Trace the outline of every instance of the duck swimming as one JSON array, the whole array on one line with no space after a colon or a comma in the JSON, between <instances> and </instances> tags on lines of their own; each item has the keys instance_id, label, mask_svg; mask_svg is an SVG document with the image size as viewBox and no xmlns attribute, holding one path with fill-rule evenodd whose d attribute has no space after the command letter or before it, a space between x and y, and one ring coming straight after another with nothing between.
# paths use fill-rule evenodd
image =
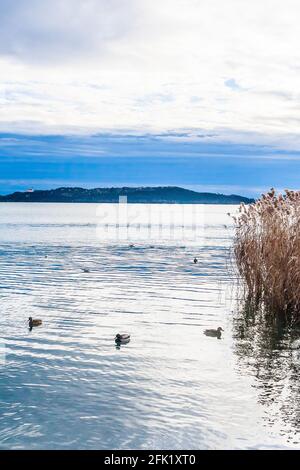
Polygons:
<instances>
[{"instance_id":1,"label":"duck swimming","mask_svg":"<svg viewBox=\"0 0 300 470\"><path fill-rule=\"evenodd\" d=\"M198 263L198 259L196 258L194 258L194 263L197 264Z\"/></svg>"},{"instance_id":2,"label":"duck swimming","mask_svg":"<svg viewBox=\"0 0 300 470\"><path fill-rule=\"evenodd\" d=\"M34 327L36 327L42 325L42 320L40 319L34 319L31 317L30 316L28 320L29 324L29 328L32 329Z\"/></svg>"},{"instance_id":3,"label":"duck swimming","mask_svg":"<svg viewBox=\"0 0 300 470\"><path fill-rule=\"evenodd\" d=\"M216 328L218 329L208 329L204 331L205 336L216 337L219 339L221 338L221 332L224 331L221 327Z\"/></svg>"},{"instance_id":4,"label":"duck swimming","mask_svg":"<svg viewBox=\"0 0 300 470\"><path fill-rule=\"evenodd\" d=\"M129 342L130 340L130 335L128 334L117 334L115 338L115 342L118 344L125 344Z\"/></svg>"},{"instance_id":5,"label":"duck swimming","mask_svg":"<svg viewBox=\"0 0 300 470\"><path fill-rule=\"evenodd\" d=\"M84 273L88 273L91 271L87 268L83 268L82 270Z\"/></svg>"}]
</instances>

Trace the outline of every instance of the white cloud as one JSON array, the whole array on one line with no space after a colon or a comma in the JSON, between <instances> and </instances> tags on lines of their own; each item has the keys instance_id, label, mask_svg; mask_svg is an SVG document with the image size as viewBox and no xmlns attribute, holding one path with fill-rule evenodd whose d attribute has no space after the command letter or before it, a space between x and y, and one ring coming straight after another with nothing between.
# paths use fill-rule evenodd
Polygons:
<instances>
[{"instance_id":1,"label":"white cloud","mask_svg":"<svg viewBox=\"0 0 300 470\"><path fill-rule=\"evenodd\" d=\"M300 96L299 85L300 55L298 49L300 34L298 23L300 5L297 0L252 0L147 0L14 0L0 0L0 130L18 130L24 132L57 132L68 133L128 130L154 132L189 129L199 132L212 132L224 140L272 144L281 147L300 149L299 125L300 119Z\"/></svg>"},{"instance_id":2,"label":"white cloud","mask_svg":"<svg viewBox=\"0 0 300 470\"><path fill-rule=\"evenodd\" d=\"M117 40L123 37L130 27L132 17L131 12L134 1L130 0L125 1L119 0L42 0L0 0L0 54L9 55L30 63L58 63L62 61L70 62L82 57L90 58L105 53L106 46L109 42Z\"/></svg>"}]
</instances>

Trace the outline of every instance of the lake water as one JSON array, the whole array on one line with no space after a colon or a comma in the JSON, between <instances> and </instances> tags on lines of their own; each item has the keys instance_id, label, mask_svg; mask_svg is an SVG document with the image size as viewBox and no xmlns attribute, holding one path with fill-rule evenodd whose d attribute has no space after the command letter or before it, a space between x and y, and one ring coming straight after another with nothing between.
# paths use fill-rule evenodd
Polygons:
<instances>
[{"instance_id":1,"label":"lake water","mask_svg":"<svg viewBox=\"0 0 300 470\"><path fill-rule=\"evenodd\" d=\"M296 347L300 332L270 331L240 317L236 305L235 283L230 270L231 220L226 213L236 211L235 206L197 206L199 218L194 226L191 206L129 206L129 226L120 223L116 205L70 204L2 204L0 208L0 297L1 301L0 380L0 449L159 449L298 448L300 443L299 352ZM132 341L118 349L113 341L117 332L130 332ZM220 327L225 330L220 340L203 335L203 329ZM30 331L26 322L29 316L43 319L43 325ZM246 335L239 335L238 326L243 322ZM165 226L164 236L158 231L162 221ZM168 217L172 209L173 214L171 230ZM131 219L140 226L130 228ZM196 255L199 263L192 263Z\"/></svg>"}]
</instances>

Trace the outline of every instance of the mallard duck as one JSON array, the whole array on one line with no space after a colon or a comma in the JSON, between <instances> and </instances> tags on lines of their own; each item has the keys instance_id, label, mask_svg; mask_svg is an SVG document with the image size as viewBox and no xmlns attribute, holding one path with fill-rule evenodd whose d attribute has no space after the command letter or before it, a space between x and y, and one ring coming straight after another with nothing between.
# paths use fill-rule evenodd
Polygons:
<instances>
[{"instance_id":1,"label":"mallard duck","mask_svg":"<svg viewBox=\"0 0 300 470\"><path fill-rule=\"evenodd\" d=\"M128 334L117 334L115 338L115 342L119 344L121 344L128 343L130 340L130 335Z\"/></svg>"},{"instance_id":2,"label":"mallard duck","mask_svg":"<svg viewBox=\"0 0 300 470\"><path fill-rule=\"evenodd\" d=\"M88 273L91 271L87 268L83 268L82 270L84 273Z\"/></svg>"},{"instance_id":3,"label":"mallard duck","mask_svg":"<svg viewBox=\"0 0 300 470\"><path fill-rule=\"evenodd\" d=\"M221 332L224 331L221 327L216 328L218 329L208 329L204 331L204 334L207 336L216 337L220 338L221 336Z\"/></svg>"},{"instance_id":4,"label":"mallard duck","mask_svg":"<svg viewBox=\"0 0 300 470\"><path fill-rule=\"evenodd\" d=\"M194 263L197 264L198 263L198 259L196 258L194 258Z\"/></svg>"},{"instance_id":5,"label":"mallard duck","mask_svg":"<svg viewBox=\"0 0 300 470\"><path fill-rule=\"evenodd\" d=\"M31 317L30 316L28 320L29 324L29 328L36 327L42 325L42 320L40 319L34 319Z\"/></svg>"}]
</instances>

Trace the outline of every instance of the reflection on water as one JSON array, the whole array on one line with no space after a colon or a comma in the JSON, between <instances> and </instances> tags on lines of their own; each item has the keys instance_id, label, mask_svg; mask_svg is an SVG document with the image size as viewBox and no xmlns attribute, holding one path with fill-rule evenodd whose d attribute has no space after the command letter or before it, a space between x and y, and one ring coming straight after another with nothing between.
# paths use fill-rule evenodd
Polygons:
<instances>
[{"instance_id":1,"label":"reflection on water","mask_svg":"<svg viewBox=\"0 0 300 470\"><path fill-rule=\"evenodd\" d=\"M99 239L96 228L97 222L96 206L87 204L0 204L0 281L2 349L0 368L0 448L62 449L133 448L205 449L228 448L276 448L297 447L299 441L297 376L298 372L298 351L291 349L291 337L286 329L279 338L258 327L251 318L243 321L244 331L237 328L239 321L233 320L230 305L234 282L230 277L227 266L231 232L226 213L236 210L225 206L207 206L203 208L203 226L192 244L185 240L174 243L167 241L124 241L111 243ZM115 335L126 331L132 336L129 343L116 348ZM204 335L204 329L224 328L220 339ZM28 330L28 320L30 316L44 320L41 326Z\"/></svg>"},{"instance_id":2,"label":"reflection on water","mask_svg":"<svg viewBox=\"0 0 300 470\"><path fill-rule=\"evenodd\" d=\"M283 318L277 317L273 319L268 318L261 312L252 313L245 305L240 312L235 315L233 327L235 342L234 350L239 359L238 368L241 374L252 374L255 378L254 386L258 393L258 403L264 406L264 418L274 434L278 433L287 437L287 442L300 445L300 402L299 398L300 348L300 326L286 322Z\"/></svg>"}]
</instances>

